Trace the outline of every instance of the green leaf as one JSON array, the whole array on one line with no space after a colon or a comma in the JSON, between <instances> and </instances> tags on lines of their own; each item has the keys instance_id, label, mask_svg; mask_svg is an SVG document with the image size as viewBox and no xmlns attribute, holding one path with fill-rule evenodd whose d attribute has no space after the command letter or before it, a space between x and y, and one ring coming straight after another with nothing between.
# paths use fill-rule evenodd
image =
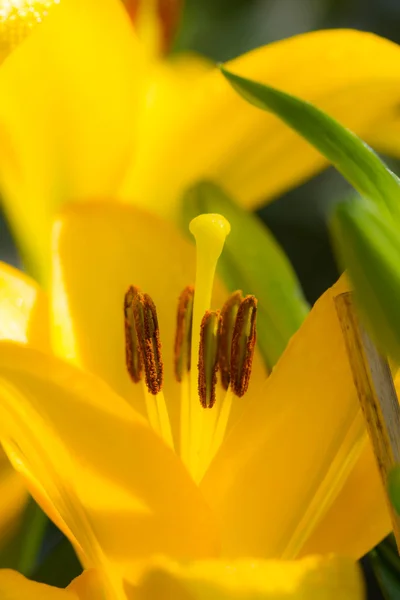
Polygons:
<instances>
[{"instance_id":1,"label":"green leaf","mask_svg":"<svg viewBox=\"0 0 400 600\"><path fill-rule=\"evenodd\" d=\"M50 585L63 588L67 586L70 582L82 572L82 568L74 550L68 539L64 538L57 545L52 552L48 554L44 561L42 561L40 565L33 573L31 577L33 580Z\"/></svg>"},{"instance_id":2,"label":"green leaf","mask_svg":"<svg viewBox=\"0 0 400 600\"><path fill-rule=\"evenodd\" d=\"M240 289L246 294L254 294L260 303L257 318L258 344L268 369L275 365L291 337L301 325L308 312L308 306L305 300L299 283L291 265L286 256L272 235L257 217L239 207L221 188L210 182L200 182L187 191L183 199L182 210L182 224L186 233L191 219L202 213L219 213L225 216L231 224L231 233L227 238L223 252L219 262L219 273L231 292Z\"/></svg>"},{"instance_id":3,"label":"green leaf","mask_svg":"<svg viewBox=\"0 0 400 600\"><path fill-rule=\"evenodd\" d=\"M305 101L273 88L239 76L228 71L222 67L221 71L232 86L245 100L257 107L277 115L283 121L307 140L325 156L360 194L374 201L383 210L389 210L394 217L400 221L400 190L399 179L390 171L373 151L362 141L358 137L322 111Z\"/></svg>"},{"instance_id":4,"label":"green leaf","mask_svg":"<svg viewBox=\"0 0 400 600\"><path fill-rule=\"evenodd\" d=\"M389 474L387 486L388 486L388 493L391 501L397 513L400 515L400 465L396 465Z\"/></svg>"},{"instance_id":5,"label":"green leaf","mask_svg":"<svg viewBox=\"0 0 400 600\"><path fill-rule=\"evenodd\" d=\"M398 600L400 597L400 561L395 544L394 546L388 537L372 551L369 555L372 567L376 576L383 594L386 600Z\"/></svg>"},{"instance_id":6,"label":"green leaf","mask_svg":"<svg viewBox=\"0 0 400 600\"><path fill-rule=\"evenodd\" d=\"M355 289L355 298L366 323L378 344L393 358L400 362L400 239L391 219L386 219L373 204L360 198L349 200L338 205L332 223L332 232L333 242L340 260L347 267Z\"/></svg>"},{"instance_id":7,"label":"green leaf","mask_svg":"<svg viewBox=\"0 0 400 600\"><path fill-rule=\"evenodd\" d=\"M27 504L19 526L13 537L0 552L0 568L12 568L29 577L32 573L36 565L37 559L43 539L48 521L47 517L31 497Z\"/></svg>"}]
</instances>

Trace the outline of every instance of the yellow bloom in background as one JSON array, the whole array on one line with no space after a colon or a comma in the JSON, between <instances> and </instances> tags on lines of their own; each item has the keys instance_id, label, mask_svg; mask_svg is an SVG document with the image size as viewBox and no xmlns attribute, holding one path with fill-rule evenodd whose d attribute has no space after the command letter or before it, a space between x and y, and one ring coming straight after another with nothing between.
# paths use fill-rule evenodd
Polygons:
<instances>
[{"instance_id":1,"label":"yellow bloom in background","mask_svg":"<svg viewBox=\"0 0 400 600\"><path fill-rule=\"evenodd\" d=\"M202 59L184 54L161 60L157 55L157 23L151 16L152 2L133 3L142 7L134 28L120 0L62 0L0 66L0 181L4 204L30 270L44 280L49 260L49 235L53 214L64 201L110 197L137 205L174 219L183 190L199 179L209 178L222 185L245 206L253 207L311 176L327 164L323 158L276 119L253 110L241 101L216 70ZM397 45L373 35L349 30L330 30L302 35L255 50L229 63L228 69L287 91L313 102L367 140L374 139L382 121L386 122L399 102L400 53ZM40 12L44 2L31 0Z\"/></svg>"},{"instance_id":2,"label":"yellow bloom in background","mask_svg":"<svg viewBox=\"0 0 400 600\"><path fill-rule=\"evenodd\" d=\"M192 358L189 378L178 383L173 375L176 302L180 293L195 280L194 249L177 234L173 227L149 214L117 203L74 204L60 214L53 227L50 298L51 336L56 357L47 348L46 295L17 272L2 266L1 277L12 301L3 305L2 321L14 323L9 311L25 310L24 318L18 317L15 337L35 335L36 345L0 342L0 434L5 450L35 498L74 545L86 569L95 568L109 599L156 598L166 584L172 597L202 599L207 597L230 598L231 590L226 570L234 571L240 597L286 598L362 598L362 587L354 566L344 560L315 558L296 562L305 555L338 553L357 559L375 545L390 529L384 498L360 411L332 298L347 286L343 280L321 297L267 380L261 361L255 356L249 390L245 397L226 396L218 383L215 407L202 409L197 396L197 362ZM143 384L133 384L126 366L124 298L129 286L136 285L156 303L164 366L163 395L151 395ZM207 309L215 262L229 226L216 217L211 228L208 217L191 225L197 240L197 268L192 350L199 346L199 315ZM232 410L214 454L213 434L226 410L226 399L232 400ZM35 585L7 572L0 577L0 585L11 577L21 591ZM218 287L211 306L220 308L227 295ZM36 295L35 305L23 301Z\"/></svg>"}]
</instances>

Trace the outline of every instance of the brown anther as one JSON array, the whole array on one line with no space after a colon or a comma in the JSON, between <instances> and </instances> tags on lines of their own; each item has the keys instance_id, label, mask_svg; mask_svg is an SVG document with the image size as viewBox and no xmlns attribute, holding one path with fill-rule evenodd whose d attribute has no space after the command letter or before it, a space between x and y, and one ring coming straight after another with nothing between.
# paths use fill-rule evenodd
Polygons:
<instances>
[{"instance_id":1,"label":"brown anther","mask_svg":"<svg viewBox=\"0 0 400 600\"><path fill-rule=\"evenodd\" d=\"M194 286L187 286L181 294L178 301L175 342L174 347L174 369L177 381L181 383L185 371L189 373L191 365L191 342L192 334L193 312L194 290Z\"/></svg>"},{"instance_id":2,"label":"brown anther","mask_svg":"<svg viewBox=\"0 0 400 600\"><path fill-rule=\"evenodd\" d=\"M125 348L126 364L128 372L133 382L137 383L141 380L142 372L142 365L139 348L133 313L133 304L135 296L139 293L139 289L133 286L130 286L125 295L124 302L124 314L125 336Z\"/></svg>"},{"instance_id":3,"label":"brown anther","mask_svg":"<svg viewBox=\"0 0 400 600\"><path fill-rule=\"evenodd\" d=\"M221 315L219 337L219 344L218 355L219 367L221 374L221 382L224 389L227 390L230 384L231 370L231 348L234 328L238 309L243 299L242 293L240 290L232 293L221 309Z\"/></svg>"},{"instance_id":4,"label":"brown anther","mask_svg":"<svg viewBox=\"0 0 400 600\"><path fill-rule=\"evenodd\" d=\"M198 367L198 391L201 403L204 408L212 408L216 400L216 391L218 364L218 334L220 326L220 315L219 311L207 311L204 316L201 323L200 330L199 358Z\"/></svg>"},{"instance_id":5,"label":"brown anther","mask_svg":"<svg viewBox=\"0 0 400 600\"><path fill-rule=\"evenodd\" d=\"M246 392L248 388L251 372L256 340L256 327L257 299L253 296L246 296L240 304L236 318L232 341L231 354L231 385L233 393L238 397L242 397Z\"/></svg>"},{"instance_id":6,"label":"brown anther","mask_svg":"<svg viewBox=\"0 0 400 600\"><path fill-rule=\"evenodd\" d=\"M152 300L147 294L143 294L139 292L135 296L133 300L133 312L140 354L141 361L144 367L146 384L151 394L155 395L161 391L163 383L163 364L161 354L161 347L158 322L156 308Z\"/></svg>"}]
</instances>

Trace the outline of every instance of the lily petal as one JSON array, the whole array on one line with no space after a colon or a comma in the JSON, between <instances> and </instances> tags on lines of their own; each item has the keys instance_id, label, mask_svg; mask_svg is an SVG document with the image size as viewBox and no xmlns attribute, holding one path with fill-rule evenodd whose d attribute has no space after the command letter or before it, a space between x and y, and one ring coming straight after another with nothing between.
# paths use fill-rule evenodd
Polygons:
<instances>
[{"instance_id":1,"label":"lily petal","mask_svg":"<svg viewBox=\"0 0 400 600\"><path fill-rule=\"evenodd\" d=\"M30 599L41 600L78 600L78 596L73 593L43 584L30 581L16 571L12 571L8 570L0 570L0 597L4 600L26 600ZM89 600L95 600L95 597L86 599Z\"/></svg>"},{"instance_id":2,"label":"lily petal","mask_svg":"<svg viewBox=\"0 0 400 600\"><path fill-rule=\"evenodd\" d=\"M0 342L0 438L15 468L23 475L32 494L44 509L72 540L87 566L96 566L110 577L120 577L124 567L155 553L191 557L213 556L218 548L211 514L194 483L177 457L126 402L99 380L52 356L9 342Z\"/></svg>"},{"instance_id":3,"label":"lily petal","mask_svg":"<svg viewBox=\"0 0 400 600\"><path fill-rule=\"evenodd\" d=\"M336 314L333 297L348 288L343 278L319 299L299 331L292 339L263 389L262 397L248 404L211 466L203 481L202 490L216 514L222 531L224 552L229 556L243 555L292 558L297 556L338 495L361 453L366 435L339 322ZM342 545L347 555L352 549L349 524L361 507L354 496L337 527L349 532L349 547ZM387 509L382 502L377 513L368 516L386 526L386 521L380 517ZM360 482L358 493L361 498L370 483L369 476ZM386 532L376 532L376 544ZM325 546L334 551L334 539L331 546L327 538ZM358 549L362 554L371 548L367 546ZM363 538L369 545L372 539Z\"/></svg>"},{"instance_id":4,"label":"lily petal","mask_svg":"<svg viewBox=\"0 0 400 600\"><path fill-rule=\"evenodd\" d=\"M104 591L101 580L101 574L93 569L85 571L79 576L71 582L67 589L71 592L73 592L79 596L79 600L104 600Z\"/></svg>"},{"instance_id":5,"label":"lily petal","mask_svg":"<svg viewBox=\"0 0 400 600\"><path fill-rule=\"evenodd\" d=\"M230 563L221 561L206 561L183 565L166 561L150 566L135 591L135 595L128 597L137 600L155 600L161 597L170 600L228 600L232 598L239 600L299 600L307 598L307 600L362 600L364 596L364 587L359 567L353 562L344 558L331 556L326 558L312 557L296 561L263 561L241 560Z\"/></svg>"},{"instance_id":6,"label":"lily petal","mask_svg":"<svg viewBox=\"0 0 400 600\"><path fill-rule=\"evenodd\" d=\"M156 217L128 206L115 203L72 205L62 213L55 225L53 238L54 264L52 283L52 307L54 327L54 342L57 353L100 376L145 416L142 387L133 384L128 375L125 363L123 304L124 295L130 285L136 285L151 296L156 305L160 329L165 377L165 394L174 431L178 428L181 389L173 374L173 352L178 298L183 289L195 280L195 246L186 241L172 225ZM256 360L254 367L252 389L266 377L261 360ZM223 287L216 284L213 302L214 308L220 308L228 297Z\"/></svg>"},{"instance_id":7,"label":"lily petal","mask_svg":"<svg viewBox=\"0 0 400 600\"><path fill-rule=\"evenodd\" d=\"M366 135L366 138L371 146L375 148L379 152L397 157L400 155L400 123L399 106L397 103L391 111L386 114L386 118L378 123L374 124L371 129Z\"/></svg>"},{"instance_id":8,"label":"lily petal","mask_svg":"<svg viewBox=\"0 0 400 600\"><path fill-rule=\"evenodd\" d=\"M67 199L87 198L114 191L131 155L134 132L135 106L141 79L142 57L126 12L119 0L63 0L46 19L10 56L0 67L0 134L1 144L0 179L6 210L31 268L40 276L44 274L38 270L48 258L50 223L57 206Z\"/></svg>"},{"instance_id":9,"label":"lily petal","mask_svg":"<svg viewBox=\"0 0 400 600\"><path fill-rule=\"evenodd\" d=\"M22 273L4 263L0 263L0 339L28 342L37 348L45 350L49 348L48 305L47 298L36 283ZM1 547L17 525L18 520L27 499L27 491L23 480L12 468L8 460L0 447L0 494L1 502L0 517Z\"/></svg>"},{"instance_id":10,"label":"lily petal","mask_svg":"<svg viewBox=\"0 0 400 600\"><path fill-rule=\"evenodd\" d=\"M173 216L182 193L191 184L200 179L208 178L222 185L245 206L254 207L305 180L327 165L326 161L312 148L273 116L258 111L247 105L228 88L216 71L206 75L175 99L175 110L159 135L159 128L152 128L153 119L157 124L165 108L162 96L149 108L147 138L152 139L157 135L157 148L142 161L138 150L140 173L135 169L128 178L129 184L123 190L128 197L166 215ZM373 125L377 128L399 101L398 87L400 78L400 49L398 45L372 34L349 30L329 30L303 34L262 47L227 63L228 70L276 87L310 101L363 137Z\"/></svg>"},{"instance_id":11,"label":"lily petal","mask_svg":"<svg viewBox=\"0 0 400 600\"><path fill-rule=\"evenodd\" d=\"M11 340L30 344L32 346L45 351L50 348L49 329L49 311L47 297L37 284L23 273L4 263L0 263L0 340Z\"/></svg>"},{"instance_id":12,"label":"lily petal","mask_svg":"<svg viewBox=\"0 0 400 600\"><path fill-rule=\"evenodd\" d=\"M354 556L362 556L367 548L372 548L391 531L392 527L388 511L383 510L385 500L382 482L376 467L376 460L370 444L366 442L360 457L336 499L301 551L302 556L316 552L323 553L333 551ZM351 518L349 518L349 506L358 507L351 512Z\"/></svg>"}]
</instances>

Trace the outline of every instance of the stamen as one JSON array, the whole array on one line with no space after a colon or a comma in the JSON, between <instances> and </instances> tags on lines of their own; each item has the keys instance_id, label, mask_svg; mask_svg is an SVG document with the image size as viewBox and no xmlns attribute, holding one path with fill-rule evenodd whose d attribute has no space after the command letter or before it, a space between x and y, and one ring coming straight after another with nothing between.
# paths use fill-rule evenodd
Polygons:
<instances>
[{"instance_id":1,"label":"stamen","mask_svg":"<svg viewBox=\"0 0 400 600\"><path fill-rule=\"evenodd\" d=\"M148 419L151 426L173 450L174 444L168 413L162 391L163 379L163 364L161 356L161 347L159 329L156 308L151 298L146 294L142 294L137 287L131 286L126 293L124 303L126 359L128 371L132 379L135 383L141 380L142 371L144 366L145 380L143 382L144 396Z\"/></svg>"},{"instance_id":2,"label":"stamen","mask_svg":"<svg viewBox=\"0 0 400 600\"><path fill-rule=\"evenodd\" d=\"M219 311L213 312L207 311L204 316L201 324L200 337L198 371L198 389L201 405L205 408L211 408L215 405L216 395L217 374L218 366L218 334L220 326L220 315Z\"/></svg>"},{"instance_id":3,"label":"stamen","mask_svg":"<svg viewBox=\"0 0 400 600\"><path fill-rule=\"evenodd\" d=\"M230 383L231 371L231 350L233 335L237 313L240 305L243 299L242 293L240 290L233 293L232 294L225 303L221 310L221 315L219 339L219 367L221 374L221 381L224 391L228 389Z\"/></svg>"},{"instance_id":4,"label":"stamen","mask_svg":"<svg viewBox=\"0 0 400 600\"><path fill-rule=\"evenodd\" d=\"M190 371L191 363L191 345L193 316L194 286L187 286L180 295L178 303L177 316L177 321L174 352L174 368L177 381L182 382L184 374Z\"/></svg>"},{"instance_id":5,"label":"stamen","mask_svg":"<svg viewBox=\"0 0 400 600\"><path fill-rule=\"evenodd\" d=\"M231 385L233 393L238 397L242 397L246 392L248 388L250 378L256 340L256 325L257 299L253 296L246 296L239 306L234 329L233 334L231 354Z\"/></svg>"},{"instance_id":6,"label":"stamen","mask_svg":"<svg viewBox=\"0 0 400 600\"><path fill-rule=\"evenodd\" d=\"M139 292L139 288L132 286L130 286L125 295L124 302L125 346L126 364L128 372L133 382L137 383L141 380L142 372L142 365L134 319L133 310L133 302L135 297Z\"/></svg>"},{"instance_id":7,"label":"stamen","mask_svg":"<svg viewBox=\"0 0 400 600\"><path fill-rule=\"evenodd\" d=\"M133 312L141 360L144 367L146 383L150 393L156 395L161 391L163 383L163 364L161 354L161 347L158 322L156 308L152 300L147 294L143 294L139 292L133 297Z\"/></svg>"}]
</instances>

